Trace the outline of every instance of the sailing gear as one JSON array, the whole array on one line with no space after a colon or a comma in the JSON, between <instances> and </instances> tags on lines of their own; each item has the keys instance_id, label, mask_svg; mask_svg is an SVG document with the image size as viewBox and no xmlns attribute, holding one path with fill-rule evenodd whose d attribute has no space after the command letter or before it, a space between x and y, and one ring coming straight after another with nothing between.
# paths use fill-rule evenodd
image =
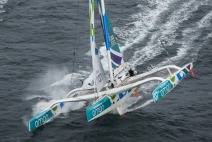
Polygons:
<instances>
[{"instance_id":1,"label":"sailing gear","mask_svg":"<svg viewBox=\"0 0 212 142\"><path fill-rule=\"evenodd\" d=\"M112 88L114 88L114 84L112 82L110 86Z\"/></svg>"},{"instance_id":2,"label":"sailing gear","mask_svg":"<svg viewBox=\"0 0 212 142\"><path fill-rule=\"evenodd\" d=\"M128 72L130 77L135 75L135 71L130 68L130 70Z\"/></svg>"}]
</instances>

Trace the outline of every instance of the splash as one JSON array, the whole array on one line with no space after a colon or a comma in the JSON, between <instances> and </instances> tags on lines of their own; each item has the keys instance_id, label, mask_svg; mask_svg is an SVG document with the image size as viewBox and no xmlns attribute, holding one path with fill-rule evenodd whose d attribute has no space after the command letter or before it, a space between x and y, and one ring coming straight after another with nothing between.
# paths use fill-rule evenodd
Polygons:
<instances>
[{"instance_id":1,"label":"splash","mask_svg":"<svg viewBox=\"0 0 212 142\"><path fill-rule=\"evenodd\" d=\"M24 116L21 118L23 123L26 127L28 127L28 123L29 119L28 116L24 115L26 116Z\"/></svg>"},{"instance_id":2,"label":"splash","mask_svg":"<svg viewBox=\"0 0 212 142\"><path fill-rule=\"evenodd\" d=\"M54 102L57 100L64 98L68 92L72 89L82 85L82 82L78 79L82 78L86 78L84 77L87 76L88 72L84 71L78 71L77 73L69 74L69 71L65 68L59 68L61 69L55 68L50 68L45 74L41 75L29 85L28 89L27 90L31 93L26 95L25 100L37 100L37 103L33 106L32 110L32 115L34 116L48 107ZM65 102L64 107L60 113L67 113L73 110L76 110L81 108L85 106L86 102L74 102L72 103L66 103Z\"/></svg>"},{"instance_id":3,"label":"splash","mask_svg":"<svg viewBox=\"0 0 212 142\"><path fill-rule=\"evenodd\" d=\"M66 86L70 86L74 83L72 82L78 79L82 79L84 78L80 78L83 76L79 73L74 73L66 75L62 78L62 79L51 84L50 87Z\"/></svg>"},{"instance_id":4,"label":"splash","mask_svg":"<svg viewBox=\"0 0 212 142\"><path fill-rule=\"evenodd\" d=\"M65 103L63 108L60 112L59 114L66 113L67 113L73 110L77 110L85 106L85 102L73 102L71 103ZM51 100L47 102L45 101L41 101L36 104L33 108L33 116L34 116L48 107L54 102L57 100Z\"/></svg>"}]
</instances>

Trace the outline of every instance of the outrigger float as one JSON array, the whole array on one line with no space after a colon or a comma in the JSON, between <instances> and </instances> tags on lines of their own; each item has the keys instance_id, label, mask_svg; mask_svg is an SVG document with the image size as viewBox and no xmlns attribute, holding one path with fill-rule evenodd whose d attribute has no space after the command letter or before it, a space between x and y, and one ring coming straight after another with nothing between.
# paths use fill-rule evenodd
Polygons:
<instances>
[{"instance_id":1,"label":"outrigger float","mask_svg":"<svg viewBox=\"0 0 212 142\"><path fill-rule=\"evenodd\" d=\"M133 94L135 94L137 98L141 97L138 93L137 87L151 81L158 81L162 82L152 91L152 97L151 102L156 102L167 94L185 77L187 73L191 72L194 78L193 68L193 64L189 63L181 67L174 65L169 65L161 67L156 67L145 73L139 74L137 75L135 70L132 70L130 66L124 63L122 54L121 52L107 13L105 10L104 0L97 0L101 22L105 40L108 59L109 71L110 80L107 79L100 60L98 50L96 47L95 39L94 26L94 0L89 0L89 12L90 34L90 44L92 56L93 70L93 79L94 83L92 86L88 86L75 89L69 92L64 99L56 101L44 110L31 119L28 126L30 131L35 131L39 127L51 121L60 114L64 107L65 103L87 101L92 100L95 102L86 108L86 112L87 122L91 121L101 116L106 114L115 109L117 109L118 113L121 115L126 112L123 111L121 106L125 104L127 99ZM88 92L94 92L89 94Z\"/></svg>"}]
</instances>

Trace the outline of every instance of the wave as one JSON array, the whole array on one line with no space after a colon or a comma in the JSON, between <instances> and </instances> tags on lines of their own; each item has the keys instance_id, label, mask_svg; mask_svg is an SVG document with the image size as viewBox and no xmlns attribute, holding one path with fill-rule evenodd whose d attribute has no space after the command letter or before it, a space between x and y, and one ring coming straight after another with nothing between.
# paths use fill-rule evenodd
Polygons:
<instances>
[{"instance_id":1,"label":"wave","mask_svg":"<svg viewBox=\"0 0 212 142\"><path fill-rule=\"evenodd\" d=\"M5 12L4 7L4 5L9 1L7 0L0 0L0 14Z\"/></svg>"},{"instance_id":2,"label":"wave","mask_svg":"<svg viewBox=\"0 0 212 142\"><path fill-rule=\"evenodd\" d=\"M212 20L212 11L211 11L201 19L198 23L199 28L209 27Z\"/></svg>"},{"instance_id":3,"label":"wave","mask_svg":"<svg viewBox=\"0 0 212 142\"><path fill-rule=\"evenodd\" d=\"M7 3L9 1L7 0L0 0L0 5L3 5Z\"/></svg>"}]
</instances>

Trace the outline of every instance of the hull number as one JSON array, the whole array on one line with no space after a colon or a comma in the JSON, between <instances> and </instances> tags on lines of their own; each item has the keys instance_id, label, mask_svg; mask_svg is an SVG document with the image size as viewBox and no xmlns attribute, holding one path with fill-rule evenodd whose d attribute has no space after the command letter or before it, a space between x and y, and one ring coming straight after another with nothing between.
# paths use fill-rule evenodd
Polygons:
<instances>
[{"instance_id":1,"label":"hull number","mask_svg":"<svg viewBox=\"0 0 212 142\"><path fill-rule=\"evenodd\" d=\"M100 105L100 106L93 110L92 113L93 117L94 117L104 111L104 105Z\"/></svg>"}]
</instances>

